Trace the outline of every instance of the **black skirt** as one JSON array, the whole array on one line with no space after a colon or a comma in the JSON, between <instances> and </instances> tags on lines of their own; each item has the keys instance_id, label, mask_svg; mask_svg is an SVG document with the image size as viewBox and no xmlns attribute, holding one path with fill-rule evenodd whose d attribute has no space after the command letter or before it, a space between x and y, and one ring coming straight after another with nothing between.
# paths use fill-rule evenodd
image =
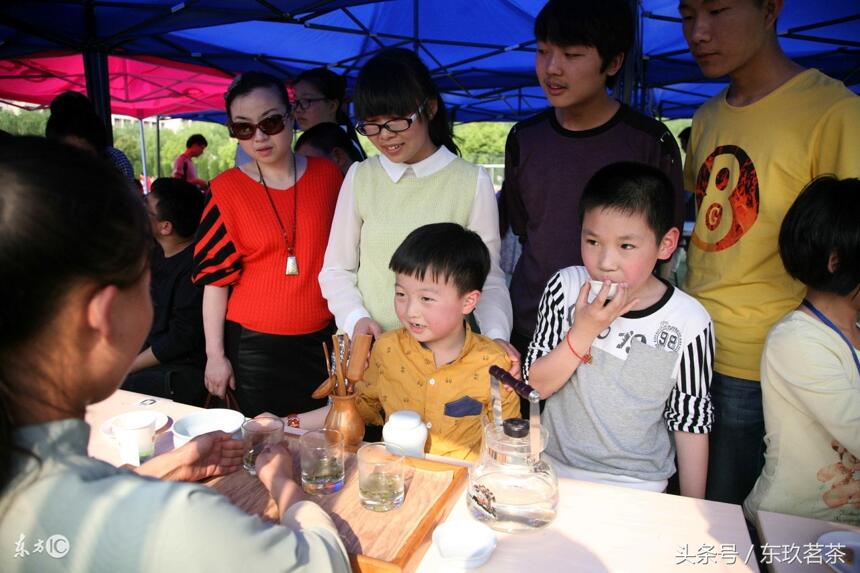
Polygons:
<instances>
[{"instance_id":1,"label":"black skirt","mask_svg":"<svg viewBox=\"0 0 860 573\"><path fill-rule=\"evenodd\" d=\"M312 410L327 405L327 399L317 400L311 398L311 394L327 377L322 346L323 341L331 345L331 337L335 330L333 323L318 332L300 335L276 335L257 332L231 321L225 321L225 352L232 365L236 382L236 396L242 411L247 416L252 417L264 412L270 412L280 416Z\"/></svg>"}]
</instances>

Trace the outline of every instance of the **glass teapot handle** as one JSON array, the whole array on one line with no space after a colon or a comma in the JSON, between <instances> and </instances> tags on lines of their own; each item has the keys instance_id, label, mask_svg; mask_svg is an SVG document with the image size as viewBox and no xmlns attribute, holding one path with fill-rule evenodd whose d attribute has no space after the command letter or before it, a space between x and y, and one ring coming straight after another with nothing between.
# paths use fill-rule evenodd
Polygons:
<instances>
[{"instance_id":1,"label":"glass teapot handle","mask_svg":"<svg viewBox=\"0 0 860 573\"><path fill-rule=\"evenodd\" d=\"M498 427L502 425L501 401L499 389L499 382L503 383L510 387L519 395L529 400L530 404L529 417L529 428L530 456L537 456L541 450L541 437L540 410L539 406L540 396L539 392L524 382L518 380L499 366L493 365L488 369L491 376L491 392L493 400L492 404L494 421Z\"/></svg>"}]
</instances>

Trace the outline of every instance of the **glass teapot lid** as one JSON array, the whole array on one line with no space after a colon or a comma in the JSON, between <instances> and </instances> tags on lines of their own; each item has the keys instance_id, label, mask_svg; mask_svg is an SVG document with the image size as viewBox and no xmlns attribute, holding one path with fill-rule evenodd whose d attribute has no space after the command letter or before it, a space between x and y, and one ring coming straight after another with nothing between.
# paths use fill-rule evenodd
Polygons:
<instances>
[{"instance_id":1,"label":"glass teapot lid","mask_svg":"<svg viewBox=\"0 0 860 573\"><path fill-rule=\"evenodd\" d=\"M537 459L546 446L549 432L540 426L539 393L528 385L516 379L498 366L491 366L490 370L491 380L492 419L485 427L485 440L488 449L503 456L523 457ZM528 420L516 418L502 420L501 392L499 387L502 382L530 401L530 414Z\"/></svg>"}]
</instances>

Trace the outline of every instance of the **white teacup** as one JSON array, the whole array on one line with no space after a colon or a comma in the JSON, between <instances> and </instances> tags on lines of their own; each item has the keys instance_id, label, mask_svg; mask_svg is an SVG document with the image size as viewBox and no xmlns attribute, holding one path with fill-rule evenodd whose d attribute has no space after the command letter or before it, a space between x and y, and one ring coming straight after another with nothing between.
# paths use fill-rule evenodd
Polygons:
<instances>
[{"instance_id":1,"label":"white teacup","mask_svg":"<svg viewBox=\"0 0 860 573\"><path fill-rule=\"evenodd\" d=\"M597 280L590 280L590 293L595 299L599 294L603 286L603 281ZM611 300L617 293L619 283L610 283L609 290L607 297L607 300Z\"/></svg>"},{"instance_id":2,"label":"white teacup","mask_svg":"<svg viewBox=\"0 0 860 573\"><path fill-rule=\"evenodd\" d=\"M155 412L139 411L122 414L115 419L112 425L113 434L116 438L119 447L121 460L123 464L139 465L154 455L154 441L156 417Z\"/></svg>"}]
</instances>

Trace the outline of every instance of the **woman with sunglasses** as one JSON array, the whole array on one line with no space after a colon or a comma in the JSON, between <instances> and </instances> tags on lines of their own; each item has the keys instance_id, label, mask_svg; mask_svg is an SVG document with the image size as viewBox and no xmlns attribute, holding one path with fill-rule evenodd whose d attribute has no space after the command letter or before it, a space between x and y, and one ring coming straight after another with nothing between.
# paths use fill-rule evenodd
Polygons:
<instances>
[{"instance_id":1,"label":"woman with sunglasses","mask_svg":"<svg viewBox=\"0 0 860 573\"><path fill-rule=\"evenodd\" d=\"M366 155L359 142L355 131L345 110L346 82L343 77L327 68L322 67L307 70L299 74L293 82L295 117L298 128L302 131L306 131L321 123L333 123L338 125L346 131L361 159L365 159Z\"/></svg>"},{"instance_id":2,"label":"woman with sunglasses","mask_svg":"<svg viewBox=\"0 0 860 573\"><path fill-rule=\"evenodd\" d=\"M0 146L0 405L0 571L78 571L92 573L182 571L289 571L349 572L348 557L330 517L316 504L306 501L292 475L292 461L285 443L270 447L256 458L257 476L276 501L282 525L272 525L233 506L228 499L211 488L189 482L241 470L242 443L219 431L203 435L130 471L87 457L87 445L92 429L84 420L87 407L108 398L117 388L145 340L152 319L149 260L152 238L148 217L138 196L108 163L77 148L40 138L7 138Z\"/></svg>"},{"instance_id":3,"label":"woman with sunglasses","mask_svg":"<svg viewBox=\"0 0 860 573\"><path fill-rule=\"evenodd\" d=\"M519 355L508 343L512 321L511 303L503 274L499 266L500 244L497 207L493 185L485 170L459 158L442 99L427 68L413 51L395 48L381 51L367 62L359 73L354 96L358 132L368 137L381 154L350 167L341 190L320 282L325 297L339 327L352 336L370 333L377 337L383 332L401 326L394 310L394 274L387 268L393 252L411 231L423 225L440 222L455 222L474 231L483 239L491 254L491 269L475 314L483 335L501 342L518 368Z\"/></svg>"},{"instance_id":4,"label":"woman with sunglasses","mask_svg":"<svg viewBox=\"0 0 860 573\"><path fill-rule=\"evenodd\" d=\"M204 380L210 393L224 398L227 386L234 389L243 413L252 417L266 410L284 416L325 405L325 401L311 399L311 393L327 375L321 344L333 333L332 316L326 307L317 279L323 259L342 175L339 169L330 161L296 155L290 150L293 137L291 107L284 84L269 74L250 72L237 77L225 94L229 131L252 160L219 175L211 183L211 192L200 223L195 250L194 282L204 285L203 314L207 361Z\"/></svg>"}]
</instances>

